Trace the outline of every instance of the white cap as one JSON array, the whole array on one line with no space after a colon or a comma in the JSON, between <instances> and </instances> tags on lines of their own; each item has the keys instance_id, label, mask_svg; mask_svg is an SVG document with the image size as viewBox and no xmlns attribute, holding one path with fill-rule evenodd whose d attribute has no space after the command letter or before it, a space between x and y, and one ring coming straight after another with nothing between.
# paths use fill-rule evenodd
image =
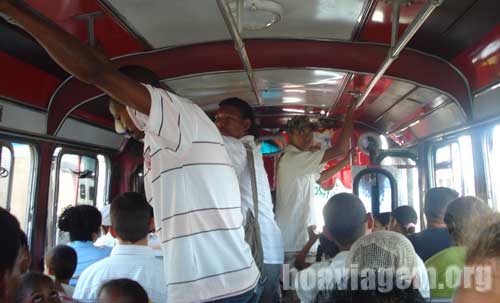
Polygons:
<instances>
[{"instance_id":1,"label":"white cap","mask_svg":"<svg viewBox=\"0 0 500 303\"><path fill-rule=\"evenodd\" d=\"M348 254L346 263L348 267L353 265L357 265L360 271L367 269L379 270L380 269L397 271L403 269L409 270L411 276L406 278L412 279L416 273L417 259L415 251L410 241L404 236L398 233L390 231L378 231L369 234L359 239L352 246Z\"/></svg>"},{"instance_id":2,"label":"white cap","mask_svg":"<svg viewBox=\"0 0 500 303\"><path fill-rule=\"evenodd\" d=\"M101 210L102 221L101 225L106 226L111 226L110 211L110 204L106 204Z\"/></svg>"}]
</instances>

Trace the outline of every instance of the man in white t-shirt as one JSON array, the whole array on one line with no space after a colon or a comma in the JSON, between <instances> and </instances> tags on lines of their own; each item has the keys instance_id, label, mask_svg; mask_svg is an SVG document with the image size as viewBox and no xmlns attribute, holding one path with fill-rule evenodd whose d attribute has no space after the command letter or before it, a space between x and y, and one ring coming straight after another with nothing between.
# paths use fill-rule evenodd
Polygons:
<instances>
[{"instance_id":1,"label":"man in white t-shirt","mask_svg":"<svg viewBox=\"0 0 500 303\"><path fill-rule=\"evenodd\" d=\"M37 40L57 63L68 72L85 83L95 85L116 102L124 106L118 112L118 117L124 124L128 132L144 138L145 184L148 200L154 205L155 221L161 239L164 258L165 284L169 302L203 302L231 300L241 302L252 302L256 300L260 274L253 259L250 248L244 239L243 218L241 212L241 202L237 178L224 145L222 137L214 124L201 109L190 101L158 88L160 83L154 73L141 67L130 68L128 75L118 71L107 59L68 33L41 17L23 2L14 0L10 1L0 0L0 11L6 14ZM139 80L144 75L145 81Z\"/></svg>"},{"instance_id":2,"label":"man in white t-shirt","mask_svg":"<svg viewBox=\"0 0 500 303\"><path fill-rule=\"evenodd\" d=\"M341 283L346 273L345 268L345 263L351 245L366 234L370 232L373 227L374 221L372 215L367 212L361 200L355 195L348 193L340 193L330 198L323 210L323 215L325 222L323 234L328 240L335 242L340 249L340 251L333 259L312 264L311 266L304 270L300 271L296 277L295 284L297 294L302 303L314 302L317 295L320 291L337 286Z\"/></svg>"},{"instance_id":3,"label":"man in white t-shirt","mask_svg":"<svg viewBox=\"0 0 500 303\"><path fill-rule=\"evenodd\" d=\"M313 193L315 182L321 183L327 180L339 171L339 167L335 166L325 171L322 171L326 162L348 156L349 142L352 131L352 117L355 105L351 105L348 110L340 136L336 143L329 149L316 151L311 151L313 140L313 127L309 120L306 116L296 116L289 121L287 126L288 130L289 142L278 164L277 194L276 201L276 220L283 234L285 254L285 263L293 263L295 256L304 246L308 240L307 226L316 225L312 212Z\"/></svg>"},{"instance_id":4,"label":"man in white t-shirt","mask_svg":"<svg viewBox=\"0 0 500 303\"><path fill-rule=\"evenodd\" d=\"M74 290L73 297L78 300L97 300L100 287L105 281L124 278L135 280L147 291L149 299L154 303L162 303L167 301L167 289L165 285L164 271L160 270L163 266L163 259L156 257L154 250L148 246L148 234L153 224L150 207L145 198L141 194L130 192L118 196L112 203L110 212L112 225L109 232L117 239L118 245L114 246L110 256L93 264L83 271Z\"/></svg>"},{"instance_id":5,"label":"man in white t-shirt","mask_svg":"<svg viewBox=\"0 0 500 303\"><path fill-rule=\"evenodd\" d=\"M283 245L281 232L274 219L273 206L268 178L260 150L256 145L254 135L256 135L254 116L253 111L249 104L238 98L229 98L220 102L216 117L216 124L224 137L225 145L234 167L238 178L241 195L243 219L246 219L247 211L254 211L251 176L248 164L247 153L244 144L252 148L255 167L259 211L258 219L264 256L264 263L261 274L266 281L261 302L279 302L279 280L284 257Z\"/></svg>"},{"instance_id":6,"label":"man in white t-shirt","mask_svg":"<svg viewBox=\"0 0 500 303\"><path fill-rule=\"evenodd\" d=\"M110 204L107 204L100 210L102 219L101 226L101 236L94 242L94 246L101 247L106 246L110 247L114 247L116 244L116 239L110 234L109 230L111 226L110 211Z\"/></svg>"}]
</instances>

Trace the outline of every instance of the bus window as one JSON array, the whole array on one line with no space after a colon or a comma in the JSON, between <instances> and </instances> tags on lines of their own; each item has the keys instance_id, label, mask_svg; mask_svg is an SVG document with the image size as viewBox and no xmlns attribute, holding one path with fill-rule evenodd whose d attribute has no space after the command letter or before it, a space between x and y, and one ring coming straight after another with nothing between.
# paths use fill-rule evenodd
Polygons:
<instances>
[{"instance_id":1,"label":"bus window","mask_svg":"<svg viewBox=\"0 0 500 303\"><path fill-rule=\"evenodd\" d=\"M398 206L407 205L412 206L419 215L420 211L420 202L418 178L418 170L417 163L412 159L404 157L396 157L390 156L383 159L381 163L381 167L391 172L394 177L397 181L398 191ZM417 231L421 230L419 222L417 225Z\"/></svg>"},{"instance_id":2,"label":"bus window","mask_svg":"<svg viewBox=\"0 0 500 303\"><path fill-rule=\"evenodd\" d=\"M108 158L104 155L84 154L80 154L77 152L67 152L58 147L54 153L53 158L51 179L53 183L51 197L51 203L53 203L51 221L48 225L52 230L49 235L56 231L57 235L55 239L51 238L49 243L53 245L55 244L64 243L68 240L64 234L59 232L57 228L57 219L66 207L80 205L91 205L100 209L107 203L110 174L110 166ZM53 196L56 191L58 196Z\"/></svg>"},{"instance_id":3,"label":"bus window","mask_svg":"<svg viewBox=\"0 0 500 303\"><path fill-rule=\"evenodd\" d=\"M0 145L1 149L0 166L0 206L6 209L16 216L20 223L23 230L29 235L29 226L32 215L32 208L33 204L32 194L34 193L33 186L34 176L36 165L36 161L34 149L31 145L12 142L2 142Z\"/></svg>"},{"instance_id":4,"label":"bus window","mask_svg":"<svg viewBox=\"0 0 500 303\"><path fill-rule=\"evenodd\" d=\"M500 203L498 202L500 198L500 173L498 170L498 163L500 163L500 125L497 125L488 132L485 137L485 144L486 155L485 155L488 191L488 204L496 210L500 212Z\"/></svg>"},{"instance_id":5,"label":"bus window","mask_svg":"<svg viewBox=\"0 0 500 303\"><path fill-rule=\"evenodd\" d=\"M471 139L469 135L465 135L458 138L438 147L434 151L434 182L436 187L448 187L454 189L462 195L475 195L475 190L474 171Z\"/></svg>"}]
</instances>

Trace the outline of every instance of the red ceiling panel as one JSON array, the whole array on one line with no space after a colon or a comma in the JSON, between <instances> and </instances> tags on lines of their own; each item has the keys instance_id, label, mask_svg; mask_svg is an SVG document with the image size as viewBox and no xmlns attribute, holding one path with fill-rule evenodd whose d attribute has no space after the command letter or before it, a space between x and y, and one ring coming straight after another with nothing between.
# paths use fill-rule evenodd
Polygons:
<instances>
[{"instance_id":1,"label":"red ceiling panel","mask_svg":"<svg viewBox=\"0 0 500 303\"><path fill-rule=\"evenodd\" d=\"M493 83L500 81L500 25L499 25L475 45L465 51L454 59L453 63L461 69L469 80L473 91L477 91L490 85Z\"/></svg>"},{"instance_id":2,"label":"red ceiling panel","mask_svg":"<svg viewBox=\"0 0 500 303\"><path fill-rule=\"evenodd\" d=\"M52 76L30 65L16 59L0 51L0 60L3 73L0 73L0 95L11 99L31 104L33 106L45 109L48 104L48 100L60 82L60 79Z\"/></svg>"},{"instance_id":3,"label":"red ceiling panel","mask_svg":"<svg viewBox=\"0 0 500 303\"><path fill-rule=\"evenodd\" d=\"M105 14L95 19L95 34L98 46L108 57L113 57L144 50L144 46L111 17L104 8L100 6L97 1L93 0L28 0L27 2L36 9L51 19L67 31L83 41L88 41L87 26L86 21L81 20L77 20L73 17L102 10Z\"/></svg>"},{"instance_id":4,"label":"red ceiling panel","mask_svg":"<svg viewBox=\"0 0 500 303\"><path fill-rule=\"evenodd\" d=\"M392 5L384 0L379 0L377 4L371 12L359 38L360 41L365 41L383 43L390 43L391 39L392 15ZM402 5L400 13L400 18L399 35L401 35L409 24L414 20L426 2L425 0L416 0L410 5Z\"/></svg>"}]
</instances>

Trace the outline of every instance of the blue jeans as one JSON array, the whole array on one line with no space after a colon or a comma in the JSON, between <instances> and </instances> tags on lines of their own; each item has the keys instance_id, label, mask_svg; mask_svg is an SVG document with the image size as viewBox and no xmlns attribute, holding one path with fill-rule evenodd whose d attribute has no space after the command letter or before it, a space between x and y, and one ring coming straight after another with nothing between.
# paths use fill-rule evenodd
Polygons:
<instances>
[{"instance_id":1,"label":"blue jeans","mask_svg":"<svg viewBox=\"0 0 500 303\"><path fill-rule=\"evenodd\" d=\"M260 300L264 287L266 280L261 278L254 289L234 297L227 298L214 301L210 302L213 303L258 303Z\"/></svg>"}]
</instances>

